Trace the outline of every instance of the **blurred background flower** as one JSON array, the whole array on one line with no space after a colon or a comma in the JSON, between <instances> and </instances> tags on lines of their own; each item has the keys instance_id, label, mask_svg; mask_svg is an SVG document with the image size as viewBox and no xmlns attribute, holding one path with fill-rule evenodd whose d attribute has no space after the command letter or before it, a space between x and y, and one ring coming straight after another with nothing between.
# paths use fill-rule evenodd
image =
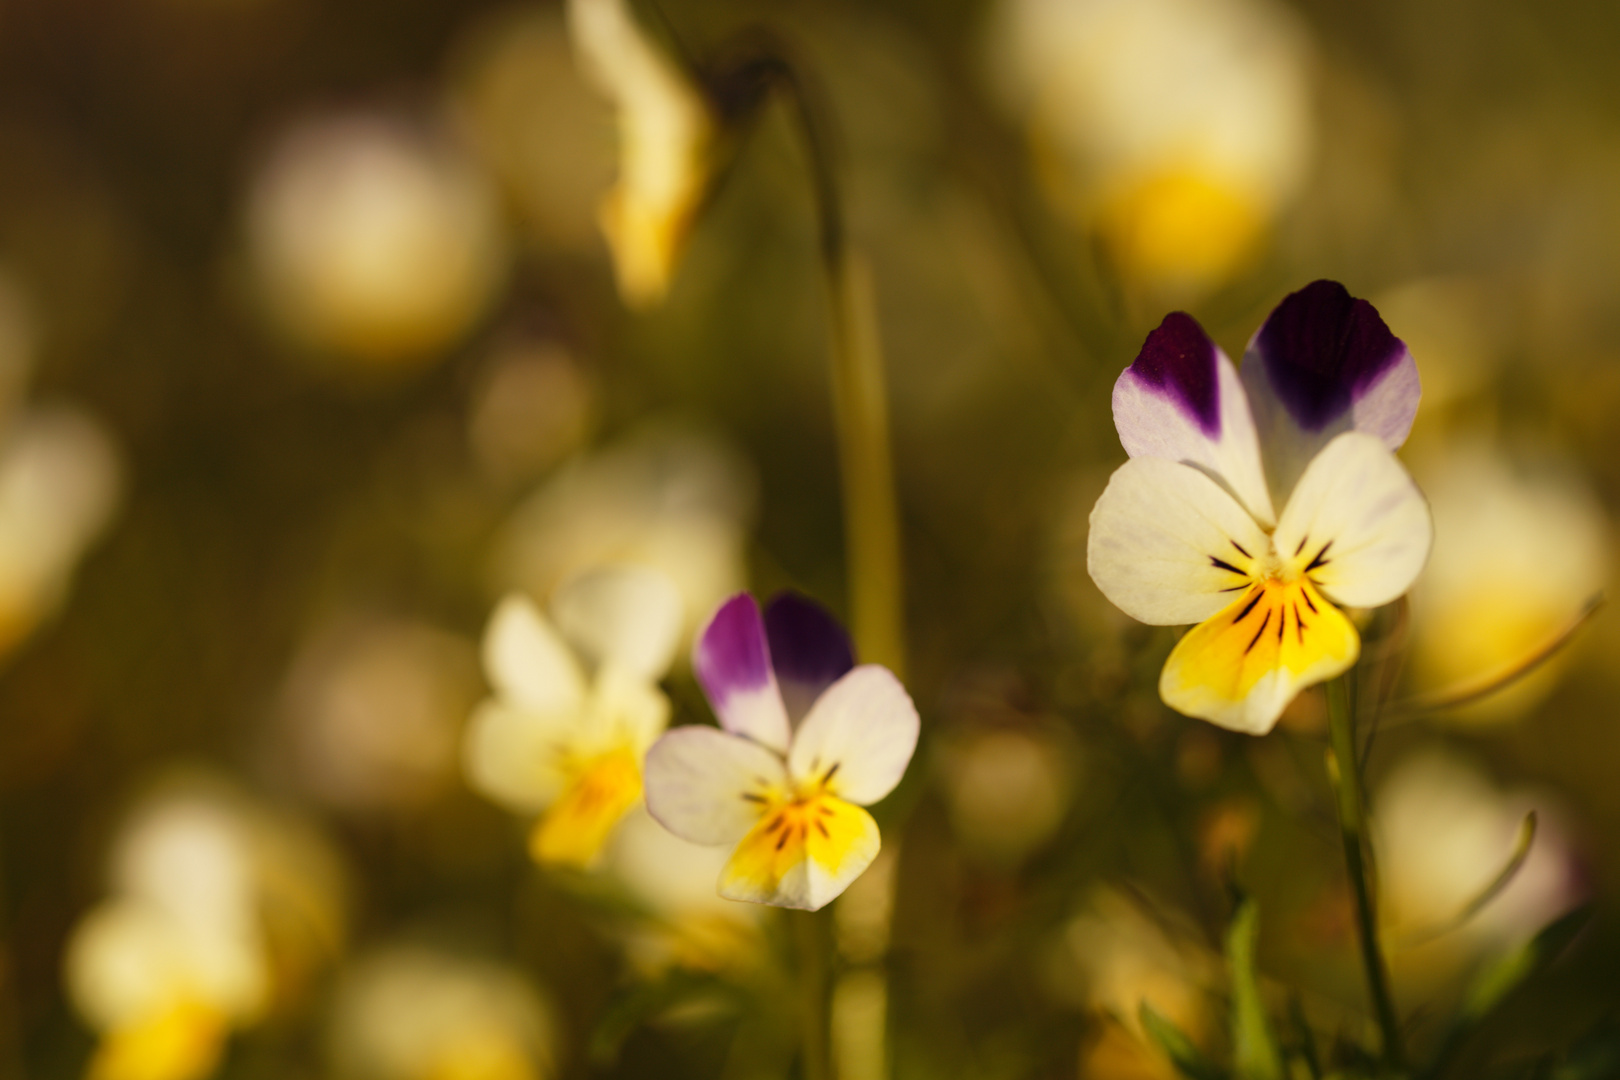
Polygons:
<instances>
[{"instance_id":1,"label":"blurred background flower","mask_svg":"<svg viewBox=\"0 0 1620 1080\"><path fill-rule=\"evenodd\" d=\"M255 181L248 210L247 231L254 276L269 315L295 345L372 369L425 362L462 337L489 308L505 275L504 236L490 182L452 135L426 118L358 112L311 119L284 132Z\"/></svg>"},{"instance_id":2,"label":"blurred background flower","mask_svg":"<svg viewBox=\"0 0 1620 1080\"><path fill-rule=\"evenodd\" d=\"M555 1028L545 1001L522 973L498 962L419 945L384 946L360 957L341 974L327 1030L331 1075L339 1080L543 1080L556 1074Z\"/></svg>"}]
</instances>

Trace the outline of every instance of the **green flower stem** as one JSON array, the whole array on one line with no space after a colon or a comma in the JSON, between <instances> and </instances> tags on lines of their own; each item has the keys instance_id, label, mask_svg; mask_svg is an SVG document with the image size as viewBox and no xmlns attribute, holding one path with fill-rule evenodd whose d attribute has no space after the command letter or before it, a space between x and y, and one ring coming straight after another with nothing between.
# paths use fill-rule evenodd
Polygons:
<instances>
[{"instance_id":1,"label":"green flower stem","mask_svg":"<svg viewBox=\"0 0 1620 1080\"><path fill-rule=\"evenodd\" d=\"M814 86L781 49L755 61L757 75L784 91L801 135L817 209L819 249L830 309L829 341L832 396L840 461L852 632L862 659L887 666L902 678L905 658L903 597L899 518L891 449L885 372L872 280L865 262L849 245L838 178L828 132L827 111Z\"/></svg>"},{"instance_id":2,"label":"green flower stem","mask_svg":"<svg viewBox=\"0 0 1620 1080\"><path fill-rule=\"evenodd\" d=\"M833 1080L830 1047L829 1005L830 993L829 963L830 944L826 913L820 912L787 911L788 918L793 923L799 956L799 979L801 1024L802 1080Z\"/></svg>"},{"instance_id":3,"label":"green flower stem","mask_svg":"<svg viewBox=\"0 0 1620 1080\"><path fill-rule=\"evenodd\" d=\"M1394 1070L1404 1068L1404 1055L1399 1022L1389 984L1387 967L1378 935L1376 905L1366 855L1367 829L1356 750L1354 715L1349 674L1326 683L1331 749L1328 768L1336 791L1337 810L1348 875L1354 895L1362 957L1370 995L1381 1034L1385 1063Z\"/></svg>"},{"instance_id":4,"label":"green flower stem","mask_svg":"<svg viewBox=\"0 0 1620 1080\"><path fill-rule=\"evenodd\" d=\"M863 659L885 665L903 677L904 657L902 580L899 525L889 433L887 397L871 277L865 261L847 250L826 268L832 310L831 379L840 457L853 634Z\"/></svg>"}]
</instances>

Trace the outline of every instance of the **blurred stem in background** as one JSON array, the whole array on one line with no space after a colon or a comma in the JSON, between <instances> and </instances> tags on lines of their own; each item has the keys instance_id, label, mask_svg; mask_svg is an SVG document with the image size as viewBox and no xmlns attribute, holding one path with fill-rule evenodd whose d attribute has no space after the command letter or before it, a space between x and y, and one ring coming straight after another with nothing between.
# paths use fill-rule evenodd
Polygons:
<instances>
[{"instance_id":1,"label":"blurred stem in background","mask_svg":"<svg viewBox=\"0 0 1620 1080\"><path fill-rule=\"evenodd\" d=\"M1378 935L1376 905L1367 853L1367 833L1360 764L1357 759L1352 686L1353 671L1326 683L1331 749L1328 758L1329 775L1335 789L1337 810L1348 875L1355 903L1363 965L1382 1040L1385 1064L1394 1071L1405 1067L1399 1022L1390 988L1387 968Z\"/></svg>"},{"instance_id":2,"label":"blurred stem in background","mask_svg":"<svg viewBox=\"0 0 1620 1080\"><path fill-rule=\"evenodd\" d=\"M861 660L882 664L904 678L905 655L900 531L890 437L886 381L873 284L866 262L849 244L832 142L829 112L802 62L777 37L761 29L740 35L730 58L709 81L721 115L733 118L751 115L773 90L783 93L801 138L816 204L818 243L830 312L829 340L831 385L840 461L851 626Z\"/></svg>"},{"instance_id":3,"label":"blurred stem in background","mask_svg":"<svg viewBox=\"0 0 1620 1080\"><path fill-rule=\"evenodd\" d=\"M799 957L799 988L801 995L802 1080L834 1080L831 1064L829 1014L830 991L829 964L831 945L827 912L787 911L787 917L793 922Z\"/></svg>"}]
</instances>

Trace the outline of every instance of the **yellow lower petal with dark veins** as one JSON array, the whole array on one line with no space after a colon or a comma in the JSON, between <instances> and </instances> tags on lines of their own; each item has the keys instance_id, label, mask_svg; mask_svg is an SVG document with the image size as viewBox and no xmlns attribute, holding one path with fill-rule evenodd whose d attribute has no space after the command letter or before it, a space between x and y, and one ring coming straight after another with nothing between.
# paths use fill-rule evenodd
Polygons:
<instances>
[{"instance_id":1,"label":"yellow lower petal with dark veins","mask_svg":"<svg viewBox=\"0 0 1620 1080\"><path fill-rule=\"evenodd\" d=\"M642 797L642 776L636 757L629 748L622 748L586 762L573 782L537 822L530 839L530 854L542 864L584 867L597 857L614 827Z\"/></svg>"},{"instance_id":2,"label":"yellow lower petal with dark veins","mask_svg":"<svg viewBox=\"0 0 1620 1080\"><path fill-rule=\"evenodd\" d=\"M719 893L730 899L815 910L836 896L875 859L881 843L876 824L864 809L831 795L819 794L809 798L772 805L738 845L722 873Z\"/></svg>"},{"instance_id":3,"label":"yellow lower petal with dark veins","mask_svg":"<svg viewBox=\"0 0 1620 1080\"><path fill-rule=\"evenodd\" d=\"M1160 678L1162 700L1179 711L1236 731L1260 735L1270 730L1287 704L1303 688L1338 675L1354 664L1359 654L1359 635L1348 619L1322 596L1307 577L1288 582L1269 580L1253 585L1234 604L1190 630L1173 649Z\"/></svg>"},{"instance_id":4,"label":"yellow lower petal with dark veins","mask_svg":"<svg viewBox=\"0 0 1620 1080\"><path fill-rule=\"evenodd\" d=\"M148 1020L110 1031L100 1042L86 1072L86 1080L201 1080L215 1072L220 1061L228 1031L224 1017L216 1010L192 1003L182 1003L153 1016Z\"/></svg>"}]
</instances>

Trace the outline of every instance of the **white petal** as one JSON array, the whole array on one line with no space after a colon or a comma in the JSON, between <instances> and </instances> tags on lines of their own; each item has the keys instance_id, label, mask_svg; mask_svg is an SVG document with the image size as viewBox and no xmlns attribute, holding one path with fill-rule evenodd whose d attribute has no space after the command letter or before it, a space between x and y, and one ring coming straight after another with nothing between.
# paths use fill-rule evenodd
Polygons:
<instances>
[{"instance_id":1,"label":"white petal","mask_svg":"<svg viewBox=\"0 0 1620 1080\"><path fill-rule=\"evenodd\" d=\"M1375 607L1394 600L1410 588L1427 559L1434 535L1428 505L1403 466L1377 435L1350 431L1336 437L1309 463L1284 510L1275 534L1276 549L1282 557L1294 559L1333 601L1353 607Z\"/></svg>"},{"instance_id":2,"label":"white petal","mask_svg":"<svg viewBox=\"0 0 1620 1080\"><path fill-rule=\"evenodd\" d=\"M1249 582L1248 572L1256 558L1264 556L1269 540L1254 519L1211 478L1193 467L1155 458L1134 458L1116 471L1092 512L1088 546L1088 571L1108 600L1137 620L1154 625L1177 625L1200 622L1225 607Z\"/></svg>"},{"instance_id":3,"label":"white petal","mask_svg":"<svg viewBox=\"0 0 1620 1080\"><path fill-rule=\"evenodd\" d=\"M789 773L801 784L830 775L826 788L841 799L867 806L883 798L899 783L915 749L919 728L918 713L901 683L889 670L877 665L860 665L841 678L817 699L795 734L789 758Z\"/></svg>"},{"instance_id":4,"label":"white petal","mask_svg":"<svg viewBox=\"0 0 1620 1080\"><path fill-rule=\"evenodd\" d=\"M645 798L649 813L673 833L695 843L715 845L735 843L755 824L769 799L781 794L788 778L782 758L752 740L705 726L688 726L666 733L648 752L645 768Z\"/></svg>"},{"instance_id":5,"label":"white petal","mask_svg":"<svg viewBox=\"0 0 1620 1080\"><path fill-rule=\"evenodd\" d=\"M680 593L673 581L660 571L640 566L617 566L590 571L572 578L558 589L552 601L552 615L560 632L590 661L599 665L611 664L654 683L667 672L679 640L684 612Z\"/></svg>"},{"instance_id":6,"label":"white petal","mask_svg":"<svg viewBox=\"0 0 1620 1080\"><path fill-rule=\"evenodd\" d=\"M463 766L470 785L485 795L519 812L536 812L550 805L567 785L568 777L561 769L579 737L581 713L556 710L536 711L515 707L493 697L483 702L475 711L468 724L463 745Z\"/></svg>"},{"instance_id":7,"label":"white petal","mask_svg":"<svg viewBox=\"0 0 1620 1080\"><path fill-rule=\"evenodd\" d=\"M571 651L531 601L519 594L510 594L500 602L490 620L481 646L486 676L501 696L513 705L537 712L570 712L579 710L584 696L584 678Z\"/></svg>"}]
</instances>

